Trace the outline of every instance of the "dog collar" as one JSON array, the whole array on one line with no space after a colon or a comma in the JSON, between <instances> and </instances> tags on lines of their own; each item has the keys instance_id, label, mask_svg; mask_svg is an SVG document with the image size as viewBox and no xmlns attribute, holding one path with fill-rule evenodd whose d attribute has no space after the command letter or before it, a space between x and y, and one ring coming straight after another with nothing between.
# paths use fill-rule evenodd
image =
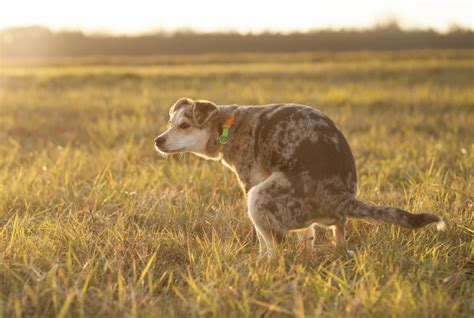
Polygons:
<instances>
[{"instance_id":1,"label":"dog collar","mask_svg":"<svg viewBox=\"0 0 474 318\"><path fill-rule=\"evenodd\" d=\"M223 152L224 145L228 142L229 136L229 131L235 121L235 111L234 109L226 119L222 127L222 133L219 139L219 140L221 147L221 152Z\"/></svg>"}]
</instances>

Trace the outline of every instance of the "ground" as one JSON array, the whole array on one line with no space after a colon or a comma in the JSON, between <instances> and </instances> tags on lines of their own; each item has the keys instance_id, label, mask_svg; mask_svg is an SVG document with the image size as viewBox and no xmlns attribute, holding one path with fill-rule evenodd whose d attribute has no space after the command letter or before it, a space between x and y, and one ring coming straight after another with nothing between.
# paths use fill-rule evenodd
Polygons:
<instances>
[{"instance_id":1,"label":"ground","mask_svg":"<svg viewBox=\"0 0 474 318\"><path fill-rule=\"evenodd\" d=\"M467 317L473 314L473 250L474 76L474 51L371 52L177 56L122 58L79 58L44 60L1 60L0 79L0 311L4 317L54 316L99 317L213 316L218 317L264 316L353 317L363 316L432 317ZM389 225L350 221L347 227L348 245L357 254L352 260L336 252L329 242L329 230L318 229L315 251L310 255L291 237L271 260L259 261L257 237L245 210L245 201L235 177L220 164L189 156L163 158L155 152L152 139L165 129L169 105L182 96L224 103L254 104L293 102L315 106L330 116L342 130L352 147L359 173L359 198L372 203L391 205L417 212L431 211L445 218L450 230L441 234L432 226L414 232Z\"/></svg>"}]
</instances>

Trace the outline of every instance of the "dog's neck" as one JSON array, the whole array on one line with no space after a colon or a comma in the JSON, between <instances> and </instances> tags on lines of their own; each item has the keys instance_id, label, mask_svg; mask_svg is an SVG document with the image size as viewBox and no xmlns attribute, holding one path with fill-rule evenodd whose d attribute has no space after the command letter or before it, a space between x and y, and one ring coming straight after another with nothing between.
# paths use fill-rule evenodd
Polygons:
<instances>
[{"instance_id":1,"label":"dog's neck","mask_svg":"<svg viewBox=\"0 0 474 318\"><path fill-rule=\"evenodd\" d=\"M222 127L224 123L226 120L238 106L236 105L222 105L224 106L219 106L219 111L218 120L220 127L221 133L222 131Z\"/></svg>"},{"instance_id":2,"label":"dog's neck","mask_svg":"<svg viewBox=\"0 0 474 318\"><path fill-rule=\"evenodd\" d=\"M235 118L235 112L238 107L237 105L225 105L219 107L219 114L218 118L219 130L219 144L220 152L224 152L225 145L221 145L221 139L220 139L223 135L225 122L228 121L231 116ZM233 123L234 119L233 119L231 125L230 123L230 128L228 125L229 132L232 131ZM232 139L232 137L229 133L228 139ZM226 141L227 143L227 138Z\"/></svg>"},{"instance_id":3,"label":"dog's neck","mask_svg":"<svg viewBox=\"0 0 474 318\"><path fill-rule=\"evenodd\" d=\"M196 154L207 159L218 160L223 159L223 154L221 151L221 145L219 139L222 133L223 129L223 124L232 113L239 106L235 105L223 105L219 107L219 111L217 119L215 121L211 136L207 144L205 153ZM229 142L232 138L232 127L229 136Z\"/></svg>"}]
</instances>

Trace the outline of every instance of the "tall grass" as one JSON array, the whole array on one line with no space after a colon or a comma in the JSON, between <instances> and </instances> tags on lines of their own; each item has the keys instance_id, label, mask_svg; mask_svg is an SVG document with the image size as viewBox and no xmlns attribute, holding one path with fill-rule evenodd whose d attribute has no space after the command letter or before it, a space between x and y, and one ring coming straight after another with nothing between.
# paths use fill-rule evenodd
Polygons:
<instances>
[{"instance_id":1,"label":"tall grass","mask_svg":"<svg viewBox=\"0 0 474 318\"><path fill-rule=\"evenodd\" d=\"M59 316L123 316L322 316L326 317L391 316L467 317L473 314L473 223L474 57L472 51L454 52L412 52L276 55L232 55L145 59L144 64L136 59L95 60L2 61L0 119L0 309L4 317ZM207 162L191 156L164 159L153 151L153 138L164 129L169 105L181 96L209 99L219 103L266 103L287 101L314 105L334 119L348 139L355 155L359 174L359 197L370 202L404 207L415 212L431 211L442 216L450 226L447 233L437 233L433 226L413 233L393 226L352 221L347 228L349 244L356 252L356 257L348 260L335 252L324 229L319 229L314 253L308 254L291 237L271 261L257 261L257 238L246 215L244 199L233 175L216 162Z\"/></svg>"}]
</instances>

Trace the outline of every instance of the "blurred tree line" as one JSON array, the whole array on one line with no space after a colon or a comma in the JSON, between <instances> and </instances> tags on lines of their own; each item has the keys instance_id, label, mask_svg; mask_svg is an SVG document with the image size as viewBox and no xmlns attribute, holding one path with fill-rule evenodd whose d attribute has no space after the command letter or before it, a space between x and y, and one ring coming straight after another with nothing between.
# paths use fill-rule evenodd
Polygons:
<instances>
[{"instance_id":1,"label":"blurred tree line","mask_svg":"<svg viewBox=\"0 0 474 318\"><path fill-rule=\"evenodd\" d=\"M323 30L304 32L296 32L285 34L268 32L257 34L243 34L230 32L224 33L198 33L191 31L179 31L172 33L159 32L154 34L131 36L97 35L88 35L81 32L53 32L47 28L34 26L4 29L0 31L0 54L4 57L64 57L100 55L126 55L130 56L143 55L175 54L218 53L258 52L295 52L324 50L331 51L430 49L449 49L474 48L474 34L472 30L454 27L448 33L440 33L433 30L402 30L396 22L364 30Z\"/></svg>"}]
</instances>

